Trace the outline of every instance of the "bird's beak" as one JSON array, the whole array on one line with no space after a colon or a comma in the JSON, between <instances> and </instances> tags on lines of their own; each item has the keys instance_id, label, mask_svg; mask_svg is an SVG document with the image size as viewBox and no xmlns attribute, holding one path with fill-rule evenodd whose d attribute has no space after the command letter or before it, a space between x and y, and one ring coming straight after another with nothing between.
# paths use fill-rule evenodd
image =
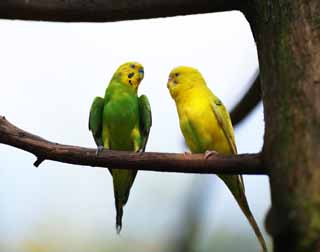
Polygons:
<instances>
[{"instance_id":1,"label":"bird's beak","mask_svg":"<svg viewBox=\"0 0 320 252\"><path fill-rule=\"evenodd\" d=\"M172 77L170 76L168 79L167 86L168 90L170 87L170 82L172 81Z\"/></svg>"},{"instance_id":2,"label":"bird's beak","mask_svg":"<svg viewBox=\"0 0 320 252\"><path fill-rule=\"evenodd\" d=\"M139 78L142 80L144 77L144 70L143 69L139 69Z\"/></svg>"}]
</instances>

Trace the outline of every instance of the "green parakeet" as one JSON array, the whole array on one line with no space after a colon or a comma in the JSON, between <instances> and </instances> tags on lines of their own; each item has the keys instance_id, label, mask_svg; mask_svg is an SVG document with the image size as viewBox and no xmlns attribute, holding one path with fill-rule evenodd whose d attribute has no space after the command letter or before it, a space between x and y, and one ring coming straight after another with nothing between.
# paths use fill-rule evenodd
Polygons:
<instances>
[{"instance_id":1,"label":"green parakeet","mask_svg":"<svg viewBox=\"0 0 320 252\"><path fill-rule=\"evenodd\" d=\"M142 65L136 62L128 62L120 66L114 74L105 92L104 98L96 97L93 102L90 110L89 123L89 128L92 132L93 137L98 147L97 154L103 148L113 150L131 151L138 152L145 150L152 122L150 105L146 96L142 94L139 98L137 94L139 85L144 76L144 70ZM113 178L113 182L116 212L116 227L118 234L121 230L122 225L123 207L128 200L131 187L138 172L135 170L113 169L111 167L109 170Z\"/></svg>"}]
</instances>

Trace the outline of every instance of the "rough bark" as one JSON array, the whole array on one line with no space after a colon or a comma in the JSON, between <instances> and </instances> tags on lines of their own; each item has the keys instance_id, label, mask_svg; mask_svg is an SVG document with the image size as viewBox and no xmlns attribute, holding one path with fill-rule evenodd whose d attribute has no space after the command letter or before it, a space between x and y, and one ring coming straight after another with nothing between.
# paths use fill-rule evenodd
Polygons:
<instances>
[{"instance_id":1,"label":"rough bark","mask_svg":"<svg viewBox=\"0 0 320 252\"><path fill-rule=\"evenodd\" d=\"M35 20L51 21L70 22L100 22L139 19L172 16L190 14L206 13L213 12L234 10L238 9L242 1L238 0L199 0L195 1L191 0L106 0L4 0L0 0L0 18L12 19Z\"/></svg>"},{"instance_id":2,"label":"rough bark","mask_svg":"<svg viewBox=\"0 0 320 252\"><path fill-rule=\"evenodd\" d=\"M267 223L274 240L274 251L300 251L320 251L320 0L253 0L246 14L254 30L257 43L260 65L260 76L262 83L262 94L266 124L263 151L263 157L266 167L270 168L270 179L272 199L272 208Z\"/></svg>"},{"instance_id":3,"label":"rough bark","mask_svg":"<svg viewBox=\"0 0 320 252\"><path fill-rule=\"evenodd\" d=\"M110 151L104 150L97 155L95 149L66 145L50 142L38 136L29 133L16 127L7 121L4 117L0 117L0 143L9 145L29 152L35 155L37 159L34 165L38 166L45 160L52 160L71 164L97 167L142 170L165 172L195 173L204 174L267 174L267 171L261 165L260 154L224 155L215 154L206 159L203 154L186 154L164 153L139 153L119 151Z\"/></svg>"}]
</instances>

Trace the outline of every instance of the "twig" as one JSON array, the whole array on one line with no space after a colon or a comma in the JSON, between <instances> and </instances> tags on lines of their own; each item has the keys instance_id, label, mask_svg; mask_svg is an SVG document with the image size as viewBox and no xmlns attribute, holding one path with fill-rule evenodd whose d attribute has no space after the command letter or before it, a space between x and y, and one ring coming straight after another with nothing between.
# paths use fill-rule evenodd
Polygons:
<instances>
[{"instance_id":1,"label":"twig","mask_svg":"<svg viewBox=\"0 0 320 252\"><path fill-rule=\"evenodd\" d=\"M228 156L224 155L212 155L209 159L205 159L203 154L193 154L191 155L171 153L157 153L151 152L139 153L119 151L113 151L103 150L97 157L95 149L66 145L50 142L38 136L29 133L18 128L9 122L4 117L0 117L0 143L6 144L24 150L33 154L38 158L34 165L38 166L45 160L52 160L71 164L98 167L109 167L123 169L133 169L166 172L196 173L207 174L267 174L267 169L263 167L260 154L250 154L232 155Z\"/></svg>"},{"instance_id":2,"label":"twig","mask_svg":"<svg viewBox=\"0 0 320 252\"><path fill-rule=\"evenodd\" d=\"M255 80L242 98L234 108L232 109L230 114L233 125L235 126L238 124L250 114L252 110L256 107L261 100L261 90L260 83L259 72L258 69L254 76Z\"/></svg>"}]
</instances>

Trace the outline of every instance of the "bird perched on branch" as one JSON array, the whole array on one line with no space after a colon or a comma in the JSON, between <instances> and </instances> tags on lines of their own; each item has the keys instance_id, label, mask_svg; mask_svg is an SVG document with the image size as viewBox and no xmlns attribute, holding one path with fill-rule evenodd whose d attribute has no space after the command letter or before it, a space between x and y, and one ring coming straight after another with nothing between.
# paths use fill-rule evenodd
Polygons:
<instances>
[{"instance_id":1,"label":"bird perched on branch","mask_svg":"<svg viewBox=\"0 0 320 252\"><path fill-rule=\"evenodd\" d=\"M137 93L139 85L144 76L144 70L142 65L136 62L127 62L119 67L114 74L105 92L104 98L100 97L95 97L90 110L89 121L89 128L92 132L93 137L98 147L97 154L103 149L142 152L145 150L152 122L151 117L151 110L149 102L145 94L138 97ZM113 178L113 182L116 212L116 227L118 234L121 230L122 225L123 207L128 199L130 191L137 173L137 170L127 170L111 168L109 170Z\"/></svg>"},{"instance_id":2,"label":"bird perched on branch","mask_svg":"<svg viewBox=\"0 0 320 252\"><path fill-rule=\"evenodd\" d=\"M214 152L225 154L237 154L237 151L232 123L228 112L221 101L215 96L207 86L205 81L200 72L196 69L191 67L182 66L173 69L170 74L167 86L174 101L175 101L180 123L180 127L188 146L192 153L205 153L206 158ZM236 175L219 175L231 192L253 229L264 251L267 251L266 244L262 234L250 210L245 194L245 190L242 176Z\"/></svg>"}]
</instances>

